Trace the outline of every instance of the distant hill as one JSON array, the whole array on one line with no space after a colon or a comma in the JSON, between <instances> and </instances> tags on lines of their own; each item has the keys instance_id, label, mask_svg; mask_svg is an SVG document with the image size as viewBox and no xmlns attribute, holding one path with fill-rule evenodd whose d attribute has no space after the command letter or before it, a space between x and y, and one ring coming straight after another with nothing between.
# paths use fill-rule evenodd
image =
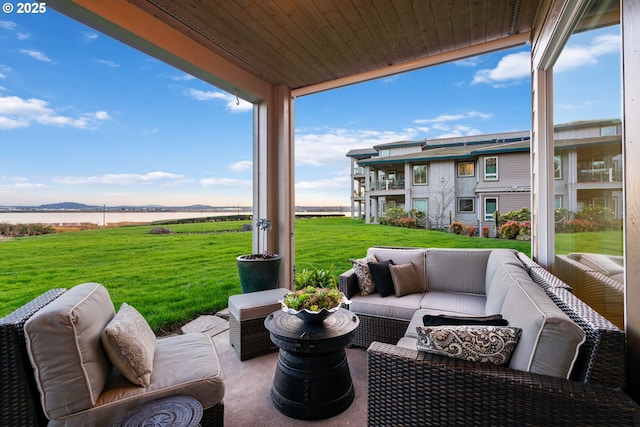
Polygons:
<instances>
[{"instance_id":1,"label":"distant hill","mask_svg":"<svg viewBox=\"0 0 640 427\"><path fill-rule=\"evenodd\" d=\"M58 210L62 209L67 210L75 210L96 209L102 207L95 205L97 206L88 205L80 203L72 202L60 202L62 203L57 203L41 205L38 207L41 209L54 209Z\"/></svg>"}]
</instances>

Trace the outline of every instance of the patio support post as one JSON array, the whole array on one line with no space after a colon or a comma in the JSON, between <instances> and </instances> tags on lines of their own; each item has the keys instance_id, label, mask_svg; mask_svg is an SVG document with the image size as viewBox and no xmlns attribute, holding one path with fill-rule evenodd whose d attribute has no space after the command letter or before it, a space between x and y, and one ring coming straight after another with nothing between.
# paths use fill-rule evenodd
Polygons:
<instances>
[{"instance_id":1,"label":"patio support post","mask_svg":"<svg viewBox=\"0 0 640 427\"><path fill-rule=\"evenodd\" d=\"M626 369L628 392L636 401L640 402L640 337L640 280L640 208L640 191L637 186L640 181L640 123L637 119L640 115L640 82L637 77L640 66L640 6L636 0L623 0L621 4L622 42L623 141L625 184L624 241L625 269L625 329L627 336L627 365Z\"/></svg>"},{"instance_id":2,"label":"patio support post","mask_svg":"<svg viewBox=\"0 0 640 427\"><path fill-rule=\"evenodd\" d=\"M254 107L253 200L253 215L254 221L259 218L267 218L271 220L271 226L266 233L253 232L253 253L263 249L280 254L282 258L280 274L280 287L294 288L295 245L294 232L295 209L294 152L294 136L293 103L289 88L282 86L272 86L265 99Z\"/></svg>"}]
</instances>

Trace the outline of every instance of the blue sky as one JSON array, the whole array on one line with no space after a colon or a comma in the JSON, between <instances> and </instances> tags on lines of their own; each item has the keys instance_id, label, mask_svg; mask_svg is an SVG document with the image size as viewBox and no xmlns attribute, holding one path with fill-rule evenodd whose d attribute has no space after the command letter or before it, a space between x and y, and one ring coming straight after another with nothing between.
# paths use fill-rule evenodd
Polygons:
<instances>
[{"instance_id":1,"label":"blue sky","mask_svg":"<svg viewBox=\"0 0 640 427\"><path fill-rule=\"evenodd\" d=\"M0 205L33 205L69 201L110 206L124 204L250 206L252 190L252 105L242 100L238 106L235 97L49 9L42 15L1 14L0 23ZM350 194L348 150L387 142L525 130L530 129L529 45L295 99L296 161L296 205L330 205L348 207ZM593 88L592 82L613 75L619 79L620 30L618 26L581 34L572 39L556 66L556 79L562 83L556 93L556 123L595 118L620 117L619 81Z\"/></svg>"}]
</instances>

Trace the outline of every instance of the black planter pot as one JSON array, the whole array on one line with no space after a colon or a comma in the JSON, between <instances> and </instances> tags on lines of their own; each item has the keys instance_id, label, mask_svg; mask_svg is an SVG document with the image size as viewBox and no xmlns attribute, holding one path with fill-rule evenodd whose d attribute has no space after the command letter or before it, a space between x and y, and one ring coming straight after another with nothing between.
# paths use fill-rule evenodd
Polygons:
<instances>
[{"instance_id":1,"label":"black planter pot","mask_svg":"<svg viewBox=\"0 0 640 427\"><path fill-rule=\"evenodd\" d=\"M281 256L277 255L267 258L263 258L259 253L252 255L243 255L236 258L242 290L243 293L247 293L271 289L275 289L279 287L279 274L281 262Z\"/></svg>"}]
</instances>

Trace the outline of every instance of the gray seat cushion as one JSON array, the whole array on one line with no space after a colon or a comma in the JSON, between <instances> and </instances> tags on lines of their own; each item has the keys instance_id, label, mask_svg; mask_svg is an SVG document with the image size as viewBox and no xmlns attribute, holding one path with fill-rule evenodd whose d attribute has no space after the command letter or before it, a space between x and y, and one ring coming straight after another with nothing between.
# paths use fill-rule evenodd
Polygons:
<instances>
[{"instance_id":1,"label":"gray seat cushion","mask_svg":"<svg viewBox=\"0 0 640 427\"><path fill-rule=\"evenodd\" d=\"M415 312L419 309L423 294L419 293L410 294L400 297L393 295L382 297L378 294L371 294L366 296L362 296L358 293L351 298L350 310L358 314L404 320L409 321Z\"/></svg>"},{"instance_id":2,"label":"gray seat cushion","mask_svg":"<svg viewBox=\"0 0 640 427\"><path fill-rule=\"evenodd\" d=\"M435 291L430 291L425 293L420 305L420 308L430 309L443 312L472 315L485 315L486 297L483 295L451 292ZM488 314L494 314L499 312L497 311Z\"/></svg>"}]
</instances>

